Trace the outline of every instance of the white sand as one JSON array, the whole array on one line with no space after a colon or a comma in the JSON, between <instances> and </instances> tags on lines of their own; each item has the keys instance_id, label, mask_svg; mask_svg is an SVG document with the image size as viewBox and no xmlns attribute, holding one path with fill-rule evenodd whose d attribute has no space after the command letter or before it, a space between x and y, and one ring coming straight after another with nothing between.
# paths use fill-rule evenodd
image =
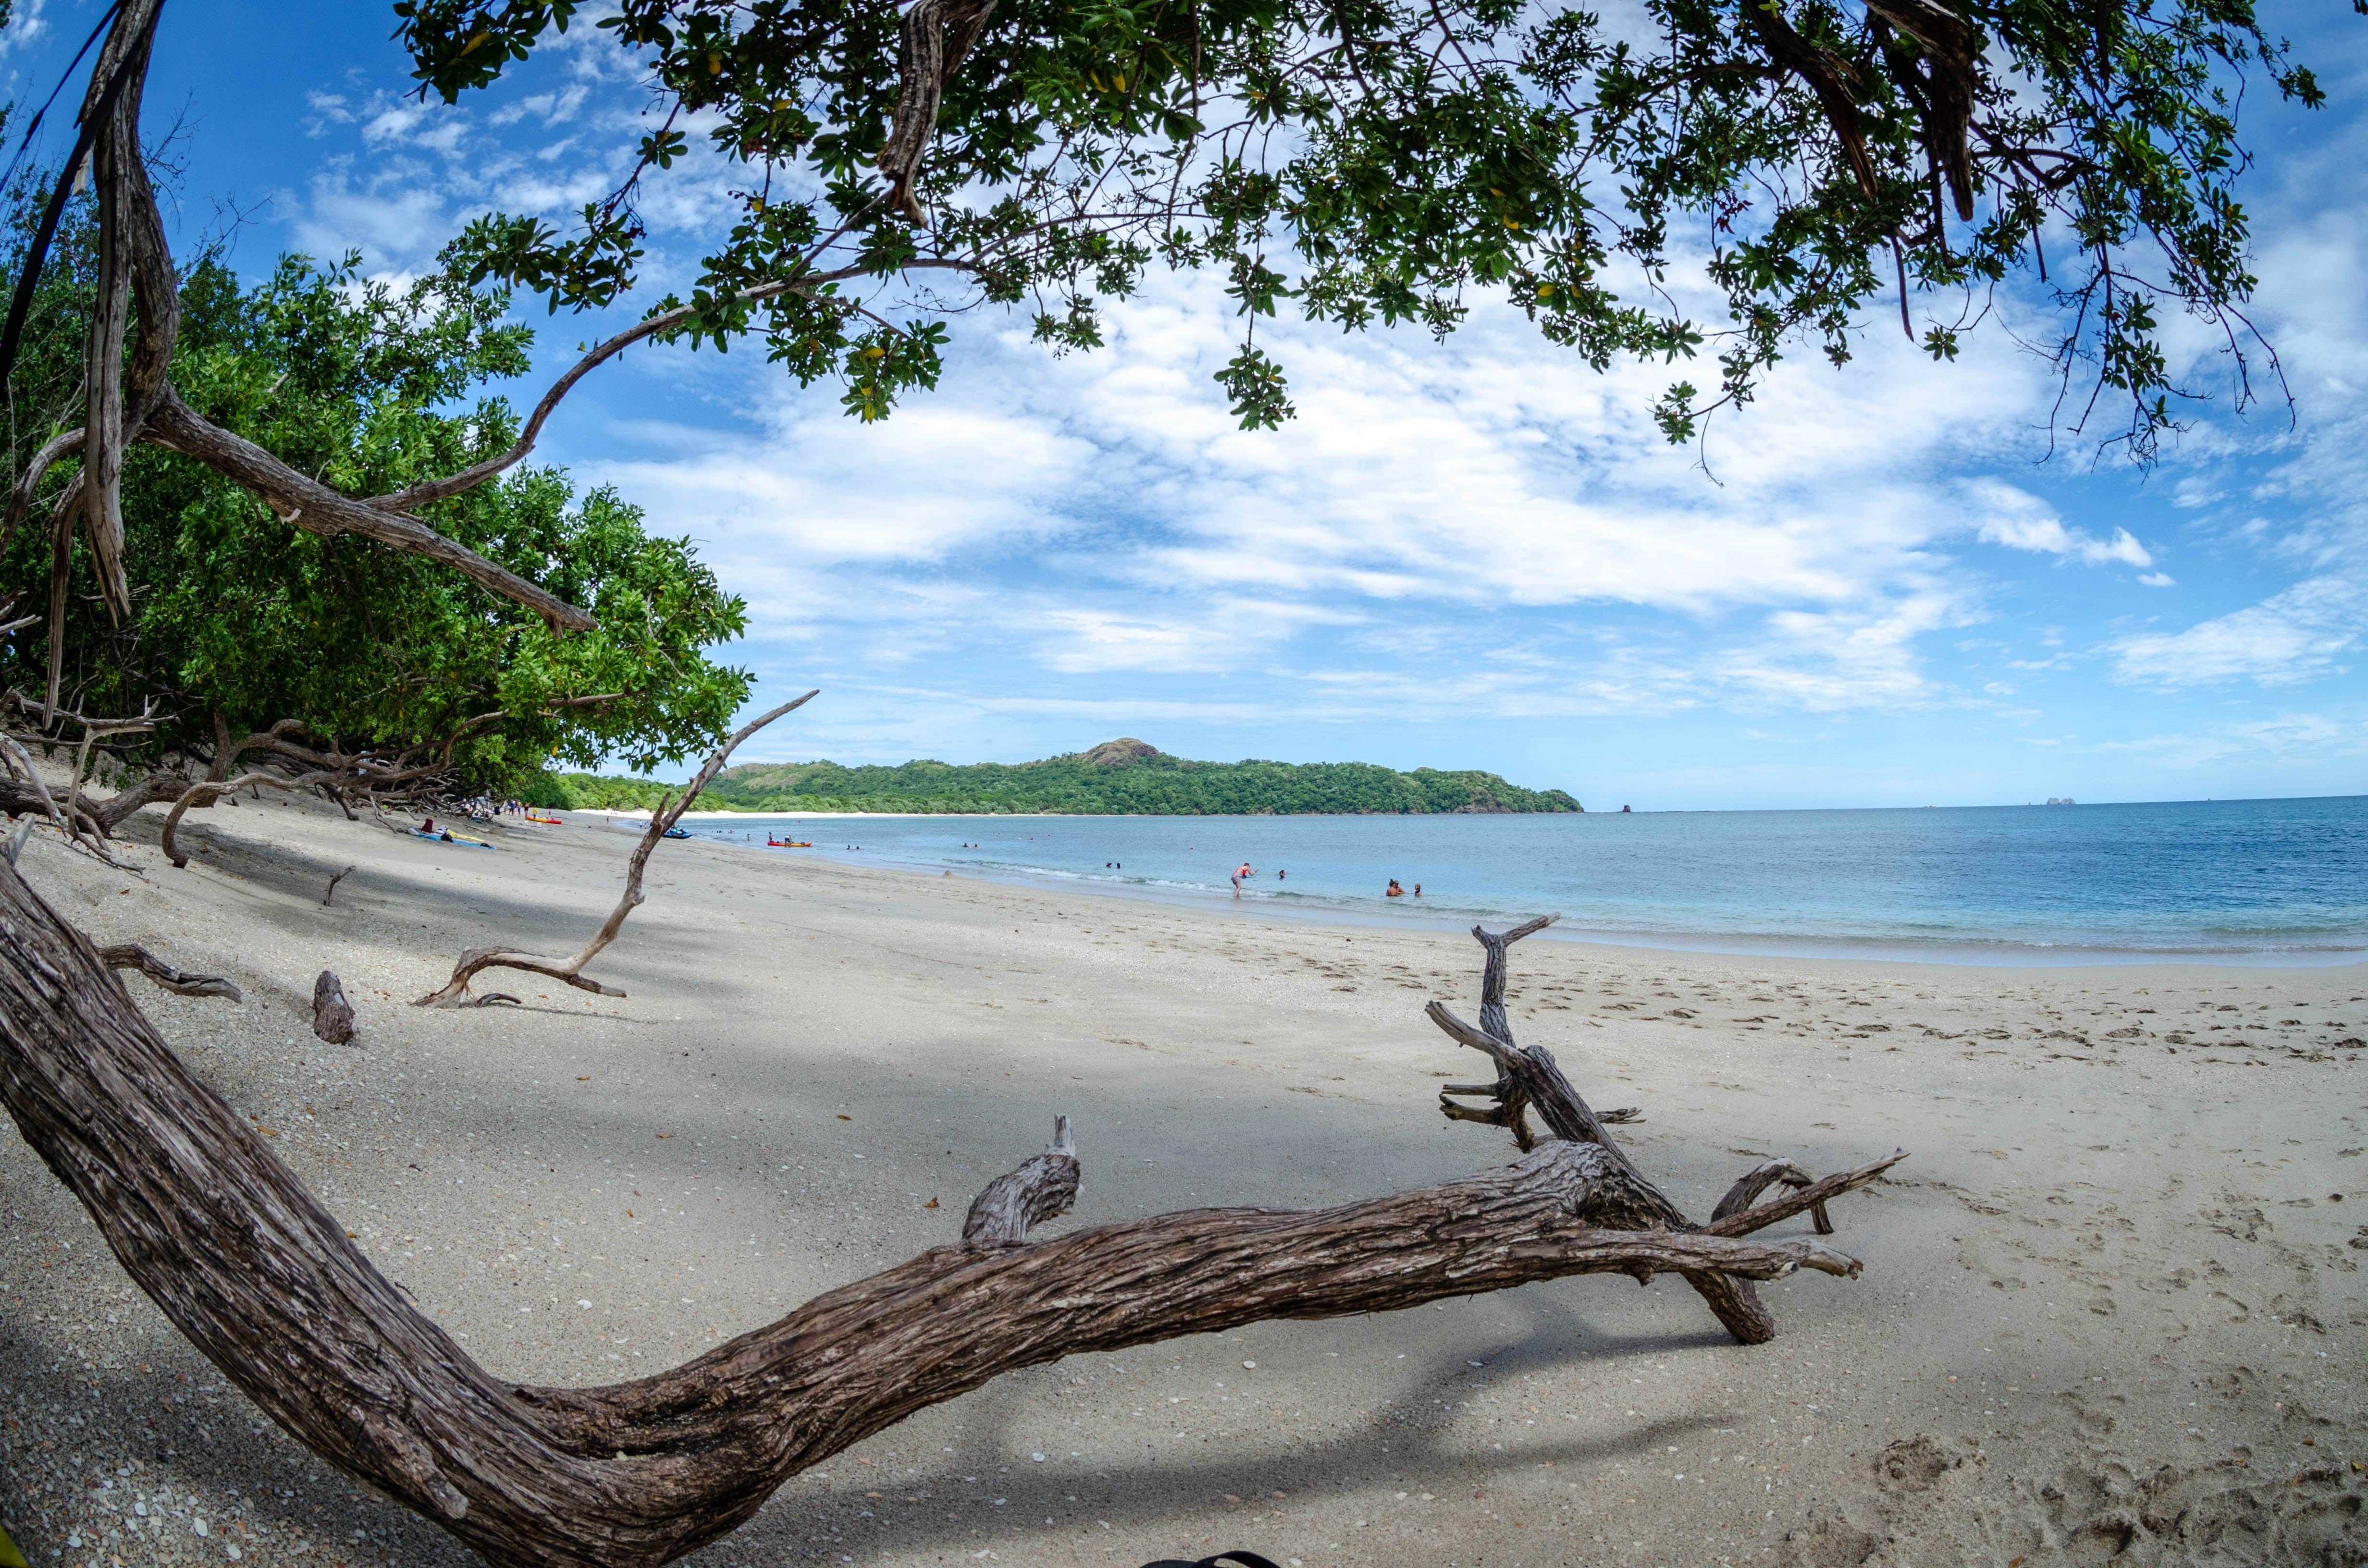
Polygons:
<instances>
[{"instance_id":1,"label":"white sand","mask_svg":"<svg viewBox=\"0 0 2368 1568\"><path fill-rule=\"evenodd\" d=\"M2368 972L2187 967L2012 970L1723 958L1532 940L1514 950L1515 1028L1550 1046L1595 1105L1644 1107L1627 1145L1697 1215L1750 1163L1777 1153L1830 1170L1906 1145L1896 1180L1839 1204L1839 1244L1868 1265L1860 1282L1811 1276L1767 1288L1782 1335L1768 1347L1732 1346L1680 1281L1573 1280L1362 1321L1274 1324L1026 1371L913 1419L799 1479L700 1563L1136 1563L1244 1545L1286 1564L1883 1563L2363 1562L2364 1071ZM601 1381L650 1371L956 1233L967 1199L1072 1114L1087 1175L1075 1225L1205 1203L1327 1204L1432 1181L1507 1159L1503 1135L1440 1118L1436 1083L1486 1074L1420 1017L1429 997L1475 1006L1478 948L1461 936L1302 924L889 871L690 841L663 846L644 905L598 969L627 999L488 975L522 1010L418 1011L460 948L496 942L569 951L612 902L630 834L599 822L500 831L501 853L399 838L308 801L193 813L189 871L162 863L151 812L130 831L146 879L110 874L40 836L24 869L70 919L247 987L243 1005L175 998L132 979L140 1004L403 1282L500 1374L529 1381ZM266 1426L129 1284L85 1218L18 1140L0 1151L8 1221L0 1256L0 1516L37 1562L435 1563L468 1561L440 1532L337 1477ZM313 975L339 971L363 1030L354 1047L324 1047L306 1028Z\"/></svg>"}]
</instances>

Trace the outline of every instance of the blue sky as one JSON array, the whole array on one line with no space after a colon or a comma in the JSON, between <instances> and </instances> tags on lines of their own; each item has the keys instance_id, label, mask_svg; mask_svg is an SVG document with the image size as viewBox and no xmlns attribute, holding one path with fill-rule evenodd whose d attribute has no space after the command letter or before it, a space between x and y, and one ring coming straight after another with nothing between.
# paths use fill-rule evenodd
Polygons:
<instances>
[{"instance_id":1,"label":"blue sky","mask_svg":"<svg viewBox=\"0 0 2368 1568\"><path fill-rule=\"evenodd\" d=\"M2283 356L2297 413L2273 399L2241 419L2213 403L2150 474L2048 439L2045 369L1995 330L1943 368L1879 329L1843 372L1808 353L1694 451L1667 448L1645 415L1665 370L1591 371L1494 308L1444 347L1417 335L1260 334L1289 368L1300 418L1276 434L1235 431L1210 377L1235 342L1229 306L1205 278L1165 278L1117 315L1106 350L1054 361L995 315L968 317L942 389L868 429L749 356L636 349L571 397L539 455L643 506L656 528L689 535L752 610L752 636L729 655L758 671L765 702L815 684L825 696L750 748L760 758L1027 760L1129 733L1180 755L1486 767L1612 809L1831 806L2368 793L2368 23L2327 5L2264 12L2302 44L2336 101L2315 116L2254 102L2248 185L2263 286L2255 314ZM449 108L412 101L386 6L179 0L167 7L147 106L151 132L181 117L178 244L242 214L233 260L254 273L284 250L364 252L372 268L400 275L486 208L559 214L605 192L641 129L644 100L590 30L503 88ZM0 60L11 96L45 91L99 8L90 0L21 0ZM653 282L682 277L721 206L695 171L653 207ZM536 316L542 361L563 365L598 324ZM2219 384L2208 341L2174 335L2199 381Z\"/></svg>"}]
</instances>

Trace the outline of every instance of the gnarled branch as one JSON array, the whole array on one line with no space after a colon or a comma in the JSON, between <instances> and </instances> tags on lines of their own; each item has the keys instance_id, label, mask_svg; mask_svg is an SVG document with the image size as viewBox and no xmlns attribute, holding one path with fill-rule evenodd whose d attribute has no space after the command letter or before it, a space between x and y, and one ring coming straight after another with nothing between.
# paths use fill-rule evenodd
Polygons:
<instances>
[{"instance_id":1,"label":"gnarled branch","mask_svg":"<svg viewBox=\"0 0 2368 1568\"><path fill-rule=\"evenodd\" d=\"M991 1245L950 1244L813 1300L783 1318L657 1376L608 1388L521 1387L490 1373L383 1277L253 1130L173 1055L88 943L6 869L0 869L0 1092L27 1140L85 1205L121 1264L182 1332L275 1421L333 1464L411 1506L503 1568L655 1568L735 1528L788 1477L921 1410L1027 1366L1278 1318L1315 1319L1382 1311L1583 1273L1768 1280L1804 1268L1851 1277L1859 1263L1810 1238L1767 1242L1641 1225L1656 1197L1604 1147L1557 1140L1497 1172L1317 1212L1205 1208L1028 1241L1025 1227L1064 1205L1075 1171L1064 1140L985 1192L972 1211L1002 1214Z\"/></svg>"},{"instance_id":2,"label":"gnarled branch","mask_svg":"<svg viewBox=\"0 0 2368 1568\"><path fill-rule=\"evenodd\" d=\"M161 960L137 943L109 945L97 950L101 961L112 970L136 969L161 988L184 995L226 998L234 1002L243 999L239 986L223 977L188 975Z\"/></svg>"},{"instance_id":3,"label":"gnarled branch","mask_svg":"<svg viewBox=\"0 0 2368 1568\"><path fill-rule=\"evenodd\" d=\"M291 468L263 448L203 418L166 385L148 420L148 438L206 464L254 491L284 519L324 538L352 533L448 565L481 585L533 611L557 631L585 631L597 624L587 613L407 516L355 500Z\"/></svg>"},{"instance_id":4,"label":"gnarled branch","mask_svg":"<svg viewBox=\"0 0 2368 1568\"><path fill-rule=\"evenodd\" d=\"M1018 1245L1033 1227L1070 1210L1076 1196L1081 1171L1067 1116L1056 1117L1054 1135L1046 1151L984 1187L967 1212L962 1233L963 1244L975 1248Z\"/></svg>"},{"instance_id":5,"label":"gnarled branch","mask_svg":"<svg viewBox=\"0 0 2368 1568\"><path fill-rule=\"evenodd\" d=\"M1805 1210L1815 1213L1819 1234L1832 1233L1825 1204L1835 1197L1870 1183L1907 1155L1902 1151L1867 1166L1814 1182L1790 1160L1767 1161L1736 1182L1715 1210L1711 1226L1697 1226L1638 1171L1543 1047L1515 1045L1504 1003L1508 945L1553 923L1548 915L1498 935L1475 925L1472 933L1486 950L1480 1028L1474 1028L1438 1000L1428 1005L1427 1015L1451 1038L1488 1056L1499 1072L1495 1085L1448 1085L1441 1090L1441 1108L1451 1119L1507 1126L1525 1151L1531 1146L1522 1113L1533 1108L1557 1139L1599 1147L1630 1183L1624 1215L1636 1229L1664 1229L1674 1233L1741 1235ZM1737 1341L1756 1345L1774 1336L1775 1323L1746 1277L1722 1268L1680 1270ZM1750 1206L1770 1184L1782 1180L1796 1189L1784 1199L1756 1209ZM1447 1097L1452 1095L1488 1095L1497 1102L1489 1108L1461 1106Z\"/></svg>"},{"instance_id":6,"label":"gnarled branch","mask_svg":"<svg viewBox=\"0 0 2368 1568\"><path fill-rule=\"evenodd\" d=\"M470 980L486 969L506 968L538 973L601 995L621 996L627 994L584 976L581 971L615 939L629 914L644 900L641 883L650 855L744 741L768 724L819 695L816 688L762 715L732 735L708 760L677 800L661 803L630 858L624 892L603 925L573 957L563 960L499 949L468 949L460 957L448 982L438 990L416 1000L414 1006L452 1006L480 1005L484 999L470 998Z\"/></svg>"}]
</instances>

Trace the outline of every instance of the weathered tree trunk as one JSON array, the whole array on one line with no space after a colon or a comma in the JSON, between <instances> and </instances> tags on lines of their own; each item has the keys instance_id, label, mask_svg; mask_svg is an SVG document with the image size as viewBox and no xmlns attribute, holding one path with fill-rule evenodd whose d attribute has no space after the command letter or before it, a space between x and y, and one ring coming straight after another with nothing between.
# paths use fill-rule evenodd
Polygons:
<instances>
[{"instance_id":1,"label":"weathered tree trunk","mask_svg":"<svg viewBox=\"0 0 2368 1568\"><path fill-rule=\"evenodd\" d=\"M1854 1276L1859 1264L1811 1239L1752 1242L1746 1233L1873 1178L1870 1166L1690 1233L1657 1226L1669 1206L1605 1143L1556 1140L1497 1173L1318 1212L1197 1210L1027 1242L1026 1228L1065 1209L1078 1175L1067 1137L981 1194L961 1242L819 1297L782 1319L655 1377L603 1389L521 1388L492 1376L384 1278L255 1132L171 1053L91 946L6 868L0 868L0 1093L27 1140L87 1209L120 1261L172 1321L275 1421L330 1462L410 1506L504 1568L654 1568L742 1524L786 1478L914 1413L1020 1367L1270 1319L1373 1312L1585 1272L1755 1280L1810 1268Z\"/></svg>"},{"instance_id":2,"label":"weathered tree trunk","mask_svg":"<svg viewBox=\"0 0 2368 1568\"><path fill-rule=\"evenodd\" d=\"M584 976L582 970L614 940L628 915L644 901L642 881L650 855L729 759L736 747L757 731L812 699L819 690L811 691L758 717L728 738L708 760L676 801L662 802L629 859L625 890L602 926L572 958L561 960L502 949L472 949L462 951L448 982L438 990L416 1000L413 1006L446 1007L481 1006L493 1001L515 1002L517 998L497 993L477 997L469 990L472 978L488 969L513 969L557 979L573 987L603 995L622 996L627 994Z\"/></svg>"}]
</instances>

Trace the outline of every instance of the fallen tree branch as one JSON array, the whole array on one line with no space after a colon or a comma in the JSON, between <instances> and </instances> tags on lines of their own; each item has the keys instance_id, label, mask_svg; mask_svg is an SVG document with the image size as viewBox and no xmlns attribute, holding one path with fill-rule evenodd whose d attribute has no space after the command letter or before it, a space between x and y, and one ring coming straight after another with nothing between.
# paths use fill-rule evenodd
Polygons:
<instances>
[{"instance_id":1,"label":"fallen tree branch","mask_svg":"<svg viewBox=\"0 0 2368 1568\"><path fill-rule=\"evenodd\" d=\"M1441 1108L1450 1119L1507 1127L1525 1152L1533 1145L1524 1114L1534 1108L1555 1139L1599 1147L1634 1184L1633 1212L1637 1226L1684 1234L1740 1236L1804 1211L1814 1213L1818 1234L1833 1233L1826 1206L1832 1199L1871 1183L1907 1155L1901 1150L1873 1164L1816 1181L1790 1159L1767 1160L1736 1181L1715 1209L1711 1225L1699 1227L1640 1173L1543 1047L1514 1044L1504 1000L1508 944L1551 926L1555 916L1543 916L1500 934L1474 926L1473 935L1485 948L1480 1028L1474 1028L1437 1000L1428 1005L1427 1015L1449 1037L1488 1056L1499 1073L1495 1085L1444 1085L1440 1090ZM1724 1268L1680 1270L1738 1343L1759 1344L1774 1337L1775 1323L1746 1276ZM1751 1205L1770 1185L1779 1182L1793 1189L1785 1197L1756 1208ZM1451 1096L1488 1096L1495 1103L1486 1108L1460 1105Z\"/></svg>"},{"instance_id":2,"label":"fallen tree branch","mask_svg":"<svg viewBox=\"0 0 2368 1568\"><path fill-rule=\"evenodd\" d=\"M136 969L160 987L182 995L226 998L234 1002L243 999L239 986L222 977L188 975L159 959L139 944L116 944L98 949L100 960L110 970Z\"/></svg>"},{"instance_id":3,"label":"fallen tree branch","mask_svg":"<svg viewBox=\"0 0 2368 1568\"><path fill-rule=\"evenodd\" d=\"M336 888L341 881L351 875L358 867L349 864L345 869L332 876L327 884L322 903L323 907L330 907Z\"/></svg>"},{"instance_id":4,"label":"fallen tree branch","mask_svg":"<svg viewBox=\"0 0 2368 1568\"><path fill-rule=\"evenodd\" d=\"M283 791L306 789L331 776L324 773L313 773L289 778L264 772L250 772L235 778L200 781L188 787L175 801L160 834L159 847L176 869L187 869L188 858L177 846L176 831L184 813L190 809L210 807L221 799L234 794L239 789L267 786Z\"/></svg>"},{"instance_id":5,"label":"fallen tree branch","mask_svg":"<svg viewBox=\"0 0 2368 1568\"><path fill-rule=\"evenodd\" d=\"M120 869L120 865L99 846L104 835L91 823L87 843L81 822L87 819L87 812L77 812L78 821L70 821L40 777L31 757L13 737L0 733L0 742L22 767L26 782L20 786L12 780L0 784L0 809L14 816L31 810L36 803L57 827L69 846L83 851L112 868Z\"/></svg>"},{"instance_id":6,"label":"fallen tree branch","mask_svg":"<svg viewBox=\"0 0 2368 1568\"><path fill-rule=\"evenodd\" d=\"M643 902L642 881L650 855L729 759L735 748L751 735L819 695L816 688L762 715L732 735L708 760L677 801L662 801L629 860L625 891L603 925L573 957L562 960L502 949L472 949L462 951L446 985L415 1001L413 1006L480 1006L492 999L471 997L471 978L488 969L504 968L537 973L600 995L623 996L626 993L584 976L582 970L614 940L628 915Z\"/></svg>"},{"instance_id":7,"label":"fallen tree branch","mask_svg":"<svg viewBox=\"0 0 2368 1568\"><path fill-rule=\"evenodd\" d=\"M1204 1208L1028 1241L1025 1226L1066 1206L1076 1174L1066 1136L980 1196L983 1233L814 1298L785 1317L655 1377L604 1388L522 1387L494 1375L384 1278L255 1131L174 1056L89 944L11 871L0 869L0 1092L28 1142L84 1204L123 1267L183 1333L272 1419L340 1469L416 1510L501 1568L655 1568L735 1528L786 1479L918 1411L1024 1367L1274 1319L1355 1315L1587 1273L1770 1280L1804 1268L1854 1277L1860 1264L1809 1237L1770 1242L1652 1228L1658 1196L1602 1146L1555 1140L1500 1171L1316 1212Z\"/></svg>"}]
</instances>

